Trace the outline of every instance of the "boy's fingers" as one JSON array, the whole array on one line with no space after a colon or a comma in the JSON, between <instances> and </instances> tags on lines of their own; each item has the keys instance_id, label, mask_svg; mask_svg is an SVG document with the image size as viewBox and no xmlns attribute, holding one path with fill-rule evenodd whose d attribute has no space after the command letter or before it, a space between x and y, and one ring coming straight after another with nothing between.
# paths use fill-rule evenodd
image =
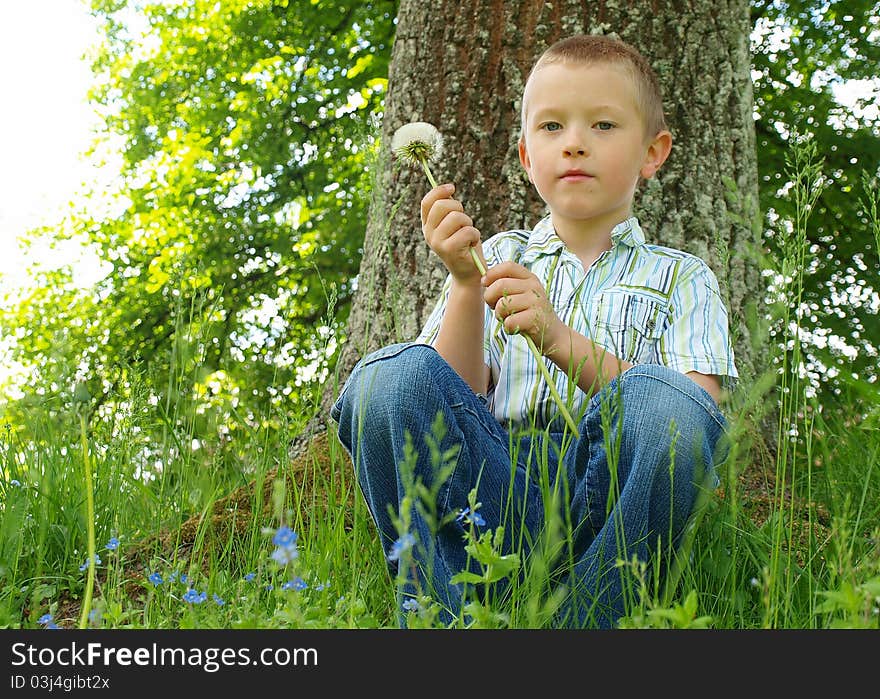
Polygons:
<instances>
[{"instance_id":1,"label":"boy's fingers","mask_svg":"<svg viewBox=\"0 0 880 699\"><path fill-rule=\"evenodd\" d=\"M450 198L437 200L433 203L423 223L423 230L434 230L446 223L450 214L462 215L466 216L461 202Z\"/></svg>"},{"instance_id":2,"label":"boy's fingers","mask_svg":"<svg viewBox=\"0 0 880 699\"><path fill-rule=\"evenodd\" d=\"M523 293L523 286L521 281L510 277L503 277L491 283L486 289L484 293L484 299L488 305L494 309L499 302L503 299L512 297Z\"/></svg>"},{"instance_id":3,"label":"boy's fingers","mask_svg":"<svg viewBox=\"0 0 880 699\"><path fill-rule=\"evenodd\" d=\"M527 279L533 274L524 267L516 263L509 261L505 261L495 265L487 270L487 272L483 279L484 286L489 286L500 279L504 278Z\"/></svg>"},{"instance_id":4,"label":"boy's fingers","mask_svg":"<svg viewBox=\"0 0 880 699\"><path fill-rule=\"evenodd\" d=\"M446 240L453 237L460 229L473 229L473 221L464 211L453 210L443 214L443 218L434 225L426 227L431 229L430 234L426 233L426 238L430 238L429 242Z\"/></svg>"},{"instance_id":5,"label":"boy's fingers","mask_svg":"<svg viewBox=\"0 0 880 699\"><path fill-rule=\"evenodd\" d=\"M422 225L426 225L432 208L437 201L444 199L450 199L455 189L454 185L450 184L444 184L430 190L421 200L421 215Z\"/></svg>"}]
</instances>

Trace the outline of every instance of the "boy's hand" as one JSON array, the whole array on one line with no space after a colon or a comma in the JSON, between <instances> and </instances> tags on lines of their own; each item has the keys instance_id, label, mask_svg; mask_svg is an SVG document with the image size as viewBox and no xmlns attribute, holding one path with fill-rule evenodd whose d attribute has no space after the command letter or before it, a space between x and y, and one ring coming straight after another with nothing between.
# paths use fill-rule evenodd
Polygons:
<instances>
[{"instance_id":1,"label":"boy's hand","mask_svg":"<svg viewBox=\"0 0 880 699\"><path fill-rule=\"evenodd\" d=\"M497 318L503 322L505 331L511 334L523 333L531 337L537 348L545 355L565 336L567 328L557 315L545 292L543 285L535 275L519 264L512 262L503 262L488 270L482 281L485 287L484 299L493 310Z\"/></svg>"},{"instance_id":2,"label":"boy's hand","mask_svg":"<svg viewBox=\"0 0 880 699\"><path fill-rule=\"evenodd\" d=\"M486 264L482 251L480 232L473 226L473 221L464 211L462 204L451 197L455 189L453 184L443 184L433 189L426 194L421 203L421 213L422 229L427 244L441 259L452 277L460 283L479 285L480 275L469 249L474 246L485 268Z\"/></svg>"}]
</instances>

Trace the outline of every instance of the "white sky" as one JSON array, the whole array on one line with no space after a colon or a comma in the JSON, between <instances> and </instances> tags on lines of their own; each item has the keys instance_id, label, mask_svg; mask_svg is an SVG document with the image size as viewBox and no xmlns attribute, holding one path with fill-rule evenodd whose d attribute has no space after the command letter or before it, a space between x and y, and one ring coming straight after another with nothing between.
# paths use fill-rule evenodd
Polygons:
<instances>
[{"instance_id":1,"label":"white sky","mask_svg":"<svg viewBox=\"0 0 880 699\"><path fill-rule=\"evenodd\" d=\"M82 183L111 178L107 168L99 169L80 158L92 140L92 127L98 122L93 110L85 100L91 80L90 68L83 55L97 37L94 20L89 16L86 4L80 0L2 0L0 11L0 71L5 103L0 112L0 163L0 293L23 281L26 262L16 242L20 234L41 224L56 222ZM46 258L49 253L42 251L37 256ZM70 250L61 255L69 260Z\"/></svg>"}]
</instances>

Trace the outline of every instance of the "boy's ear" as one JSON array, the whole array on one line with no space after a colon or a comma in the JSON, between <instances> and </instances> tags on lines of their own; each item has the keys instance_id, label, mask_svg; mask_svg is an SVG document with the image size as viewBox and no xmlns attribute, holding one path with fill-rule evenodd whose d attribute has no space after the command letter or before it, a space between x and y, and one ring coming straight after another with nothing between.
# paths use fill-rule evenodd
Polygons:
<instances>
[{"instance_id":1,"label":"boy's ear","mask_svg":"<svg viewBox=\"0 0 880 699\"><path fill-rule=\"evenodd\" d=\"M531 163L525 143L524 137L521 136L518 142L518 149L520 162L529 177L530 182L532 181L531 170Z\"/></svg>"},{"instance_id":2,"label":"boy's ear","mask_svg":"<svg viewBox=\"0 0 880 699\"><path fill-rule=\"evenodd\" d=\"M648 146L643 164L640 170L640 175L645 179L650 179L662 165L670 154L672 143L672 137L670 132L665 130L659 132L651 141Z\"/></svg>"}]
</instances>

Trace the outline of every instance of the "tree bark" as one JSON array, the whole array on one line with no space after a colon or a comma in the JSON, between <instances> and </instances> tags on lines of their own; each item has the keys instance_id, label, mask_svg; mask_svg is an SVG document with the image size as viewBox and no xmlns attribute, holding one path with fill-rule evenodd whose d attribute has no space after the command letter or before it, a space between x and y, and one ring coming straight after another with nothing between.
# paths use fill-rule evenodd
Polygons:
<instances>
[{"instance_id":1,"label":"tree bark","mask_svg":"<svg viewBox=\"0 0 880 699\"><path fill-rule=\"evenodd\" d=\"M357 289L338 366L338 382L326 387L324 414L358 358L390 342L413 339L430 312L446 272L422 239L418 204L429 186L423 171L391 160L388 149L392 132L407 121L427 121L437 126L445 137L444 155L432 169L439 182L454 181L460 199L485 239L502 229L531 227L546 211L523 171L517 157L522 89L534 59L555 40L576 33L611 33L639 48L655 68L663 88L667 117L674 139L673 152L661 170L638 194L635 210L650 242L686 250L704 258L716 274L730 312L736 362L743 381L752 379L762 370L762 343L752 343L746 321L748 305L762 296L760 269L748 252L760 246L757 169L749 47L750 24L748 0L695 0L687 4L660 0L649 2L562 0L551 3L532 0L442 0L430 3L401 0L385 105L381 152Z\"/></svg>"}]
</instances>

